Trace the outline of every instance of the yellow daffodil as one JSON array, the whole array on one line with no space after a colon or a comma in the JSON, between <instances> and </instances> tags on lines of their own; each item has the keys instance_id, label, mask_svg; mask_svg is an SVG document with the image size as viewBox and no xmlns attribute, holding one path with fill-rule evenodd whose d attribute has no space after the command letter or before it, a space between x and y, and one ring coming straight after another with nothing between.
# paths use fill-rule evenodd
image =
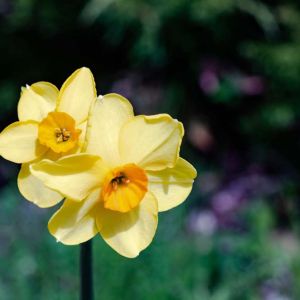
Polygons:
<instances>
[{"instance_id":1,"label":"yellow daffodil","mask_svg":"<svg viewBox=\"0 0 300 300\"><path fill-rule=\"evenodd\" d=\"M18 105L18 115L19 121L13 123L4 129L0 135L0 155L9 160L16 163L23 163L18 178L18 188L25 198L41 207L48 207L54 205L60 201L63 197L59 192L49 189L38 179L32 176L29 168L30 164L44 158L55 160L65 155L72 153L80 152L84 141L88 114L91 106L96 99L96 93L94 80L91 71L87 68L81 68L74 72L65 82L60 91L53 85L47 82L38 82L23 88Z\"/></svg>"},{"instance_id":2,"label":"yellow daffodil","mask_svg":"<svg viewBox=\"0 0 300 300\"><path fill-rule=\"evenodd\" d=\"M85 150L86 154L69 155L56 161L44 160L31 166L32 173L45 183L49 187L61 193L67 198L63 205L50 220L48 226L51 233L61 242L68 245L79 244L92 238L99 232L105 241L120 254L127 257L136 257L140 251L147 247L153 239L157 226L159 212L168 210L182 203L190 193L196 172L193 166L179 156L180 145L184 132L182 124L168 115L164 114L149 116L134 116L132 107L128 100L117 94L107 94L96 101L89 117Z\"/></svg>"}]
</instances>

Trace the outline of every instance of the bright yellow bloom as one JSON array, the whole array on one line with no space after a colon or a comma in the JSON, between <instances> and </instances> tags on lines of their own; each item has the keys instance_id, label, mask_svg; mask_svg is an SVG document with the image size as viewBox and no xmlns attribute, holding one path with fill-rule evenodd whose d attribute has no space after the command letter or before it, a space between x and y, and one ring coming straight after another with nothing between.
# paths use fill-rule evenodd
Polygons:
<instances>
[{"instance_id":1,"label":"bright yellow bloom","mask_svg":"<svg viewBox=\"0 0 300 300\"><path fill-rule=\"evenodd\" d=\"M196 172L193 166L179 156L180 145L184 133L182 124L176 120L165 114L150 116L134 116L132 107L128 100L117 94L108 94L96 101L89 117L85 150L86 154L69 155L56 161L44 160L30 166L32 172L49 187L63 194L67 199L62 206L50 220L48 226L51 233L61 242L68 245L78 244L90 239L99 232L106 242L119 253L127 257L135 257L150 244L156 231L158 219L158 212L169 210L183 202L191 191L193 180L196 176Z\"/></svg>"},{"instance_id":2,"label":"bright yellow bloom","mask_svg":"<svg viewBox=\"0 0 300 300\"><path fill-rule=\"evenodd\" d=\"M88 114L91 106L96 99L96 93L94 80L91 71L87 68L81 68L74 72L65 82L60 91L53 85L47 82L38 82L23 88L18 105L18 113L19 121L12 124L5 128L0 135L0 155L9 160L18 163L23 163L18 178L18 188L25 198L41 207L49 207L58 203L63 197L59 192L49 189L38 179L31 174L29 167L32 162L36 162L44 158L55 160L65 155L80 152L84 141Z\"/></svg>"}]
</instances>

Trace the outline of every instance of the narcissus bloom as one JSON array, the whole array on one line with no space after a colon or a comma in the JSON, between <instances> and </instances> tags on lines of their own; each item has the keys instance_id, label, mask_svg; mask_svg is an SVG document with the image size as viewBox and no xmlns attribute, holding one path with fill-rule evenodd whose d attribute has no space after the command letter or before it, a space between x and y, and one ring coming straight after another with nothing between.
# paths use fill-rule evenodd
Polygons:
<instances>
[{"instance_id":1,"label":"narcissus bloom","mask_svg":"<svg viewBox=\"0 0 300 300\"><path fill-rule=\"evenodd\" d=\"M48 225L51 233L61 242L68 245L79 244L92 238L99 232L105 241L120 254L127 257L136 257L140 251L147 247L153 239L157 226L159 212L168 210L182 203L190 193L196 172L193 166L179 156L180 145L184 132L182 124L168 115L164 114L149 116L134 116L132 107L128 100L117 94L110 94L99 98L95 103L89 118L85 150L86 154L69 155L54 162L50 160L43 160L31 166L32 173L45 183L49 187L63 194L67 199L62 206L50 220Z\"/></svg>"},{"instance_id":2,"label":"narcissus bloom","mask_svg":"<svg viewBox=\"0 0 300 300\"><path fill-rule=\"evenodd\" d=\"M84 142L88 114L91 106L97 98L96 93L94 80L91 71L87 68L81 68L74 72L65 82L60 91L53 85L47 82L38 82L23 88L18 105L18 115L19 121L13 123L4 129L0 135L0 155L9 160L16 163L23 163L18 178L18 188L25 198L41 207L49 207L58 203L63 197L59 192L49 189L39 180L32 175L29 168L30 164L44 158L55 160L65 155L69 155L80 151Z\"/></svg>"}]
</instances>

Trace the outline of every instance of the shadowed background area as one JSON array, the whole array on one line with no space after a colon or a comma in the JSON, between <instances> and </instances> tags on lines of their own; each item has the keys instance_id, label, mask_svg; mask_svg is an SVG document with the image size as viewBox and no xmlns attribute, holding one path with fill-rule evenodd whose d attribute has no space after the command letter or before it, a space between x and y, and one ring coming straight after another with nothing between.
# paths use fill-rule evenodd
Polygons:
<instances>
[{"instance_id":1,"label":"shadowed background area","mask_svg":"<svg viewBox=\"0 0 300 300\"><path fill-rule=\"evenodd\" d=\"M133 102L136 114L150 114L166 112L183 122L186 130L181 156L193 163L199 172L192 193L184 204L168 212L160 214L159 227L153 243L135 260L124 259L112 250L97 236L94 241L95 298L109 300L125 299L162 300L166 299L237 300L287 300L300 299L300 242L299 188L300 40L300 4L295 0L286 1L218 0L142 0L78 0L70 1L48 0L0 0L0 130L17 119L16 109L21 87L39 81L49 81L60 87L64 80L76 69L82 66L90 67L95 76L98 93L118 92ZM79 248L61 245L47 232L47 221L57 208L41 209L24 200L17 190L16 181L19 166L0 158L0 299L8 300L21 299L65 300L77 299L79 286L78 262Z\"/></svg>"}]
</instances>

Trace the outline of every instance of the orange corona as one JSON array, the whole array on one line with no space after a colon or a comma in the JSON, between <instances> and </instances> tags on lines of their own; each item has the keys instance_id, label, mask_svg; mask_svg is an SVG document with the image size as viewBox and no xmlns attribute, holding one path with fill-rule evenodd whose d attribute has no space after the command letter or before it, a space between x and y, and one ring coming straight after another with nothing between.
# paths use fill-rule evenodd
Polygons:
<instances>
[{"instance_id":1,"label":"orange corona","mask_svg":"<svg viewBox=\"0 0 300 300\"><path fill-rule=\"evenodd\" d=\"M38 139L41 144L48 147L52 150L57 153L63 153L67 152L71 150L77 146L79 137L81 130L75 128L75 120L71 116L66 113L62 112L50 112L40 123L38 129Z\"/></svg>"},{"instance_id":2,"label":"orange corona","mask_svg":"<svg viewBox=\"0 0 300 300\"><path fill-rule=\"evenodd\" d=\"M123 166L113 169L105 178L101 194L101 199L104 203L104 207L111 210L116 211L123 212L127 212L135 208L141 202L144 197L147 190L148 180L146 175L143 169L134 164L128 164Z\"/></svg>"}]
</instances>

